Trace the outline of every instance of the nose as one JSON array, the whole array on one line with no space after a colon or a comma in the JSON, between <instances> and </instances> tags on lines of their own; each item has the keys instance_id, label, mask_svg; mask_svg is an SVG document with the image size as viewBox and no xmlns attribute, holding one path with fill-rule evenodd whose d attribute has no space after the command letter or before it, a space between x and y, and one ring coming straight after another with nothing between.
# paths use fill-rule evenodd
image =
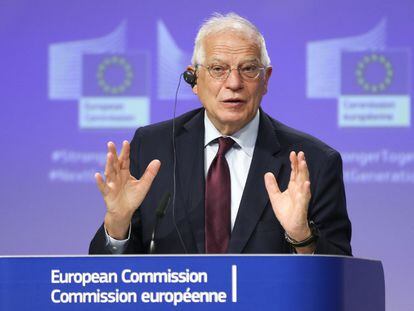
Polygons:
<instances>
[{"instance_id":1,"label":"nose","mask_svg":"<svg viewBox=\"0 0 414 311\"><path fill-rule=\"evenodd\" d=\"M225 87L234 91L243 88L243 81L241 76L237 68L232 68L229 75L225 81Z\"/></svg>"}]
</instances>

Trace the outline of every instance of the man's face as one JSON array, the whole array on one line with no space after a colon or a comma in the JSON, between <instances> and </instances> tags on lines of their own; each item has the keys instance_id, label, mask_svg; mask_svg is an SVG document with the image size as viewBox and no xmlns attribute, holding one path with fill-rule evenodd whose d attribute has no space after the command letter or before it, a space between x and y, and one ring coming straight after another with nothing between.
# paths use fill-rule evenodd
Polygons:
<instances>
[{"instance_id":1,"label":"man's face","mask_svg":"<svg viewBox=\"0 0 414 311\"><path fill-rule=\"evenodd\" d=\"M260 61L260 51L255 42L236 33L230 31L208 36L204 40L205 61L197 70L197 83L193 91L199 98L206 110L208 116L217 129L223 134L230 135L237 131L243 127L254 118L260 105L262 97L267 91L267 84L271 74L272 68L268 67L266 70L262 70L256 79L243 79L236 68L251 64L263 67ZM227 79L223 80L217 80L210 75L206 67L214 65L223 65L233 69Z\"/></svg>"}]
</instances>

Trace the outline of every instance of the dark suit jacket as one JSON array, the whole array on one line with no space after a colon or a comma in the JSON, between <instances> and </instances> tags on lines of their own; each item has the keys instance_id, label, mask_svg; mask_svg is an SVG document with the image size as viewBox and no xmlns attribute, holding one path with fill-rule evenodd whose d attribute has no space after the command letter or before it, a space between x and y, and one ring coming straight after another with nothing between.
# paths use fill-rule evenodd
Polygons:
<instances>
[{"instance_id":1,"label":"dark suit jacket","mask_svg":"<svg viewBox=\"0 0 414 311\"><path fill-rule=\"evenodd\" d=\"M321 234L317 242L316 253L351 255L351 225L347 214L342 172L342 163L339 153L314 137L297 131L282 124L261 111L258 136L246 184L229 244L228 253L292 253L284 238L284 231L274 214L264 184L264 174L269 171L274 173L282 192L286 189L290 176L289 154L292 150L305 152L310 175L312 197L309 206L308 217L315 222ZM160 220L156 233L156 253L185 253L183 243L188 253L205 253L204 227L204 108L186 113L176 119L176 190L175 209L170 200L164 217ZM173 161L172 136L172 120L138 129L131 143L131 174L139 179L151 160L158 159L162 162L161 168L146 198L133 217L131 235L125 253L131 254L148 252L151 236L155 222L155 211L163 194L167 192L173 193ZM106 245L106 239L104 230L102 225L90 244L89 253L94 254L106 254L110 253ZM182 238L181 243L173 218Z\"/></svg>"}]
</instances>

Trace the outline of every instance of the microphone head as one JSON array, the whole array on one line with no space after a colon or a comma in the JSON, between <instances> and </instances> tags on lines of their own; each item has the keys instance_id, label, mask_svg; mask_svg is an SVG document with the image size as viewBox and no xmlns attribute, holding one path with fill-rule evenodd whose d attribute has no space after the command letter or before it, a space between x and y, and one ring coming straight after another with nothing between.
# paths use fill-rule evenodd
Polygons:
<instances>
[{"instance_id":1,"label":"microphone head","mask_svg":"<svg viewBox=\"0 0 414 311\"><path fill-rule=\"evenodd\" d=\"M195 72L191 70L186 70L183 74L184 79L187 83L191 85L192 89L196 84L196 82L197 78Z\"/></svg>"},{"instance_id":2,"label":"microphone head","mask_svg":"<svg viewBox=\"0 0 414 311\"><path fill-rule=\"evenodd\" d=\"M158 218L162 218L165 215L167 206L168 206L171 196L172 195L168 192L165 192L161 200L157 209L156 210L156 215Z\"/></svg>"}]
</instances>

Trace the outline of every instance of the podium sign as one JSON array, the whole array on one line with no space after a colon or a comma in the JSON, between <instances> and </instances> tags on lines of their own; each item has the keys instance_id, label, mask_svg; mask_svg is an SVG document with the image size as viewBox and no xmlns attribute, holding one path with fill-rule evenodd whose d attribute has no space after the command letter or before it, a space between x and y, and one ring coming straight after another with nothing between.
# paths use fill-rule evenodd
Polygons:
<instances>
[{"instance_id":1,"label":"podium sign","mask_svg":"<svg viewBox=\"0 0 414 311\"><path fill-rule=\"evenodd\" d=\"M180 310L316 310L320 311L327 310L378 311L385 310L384 277L381 262L377 261L337 256L264 255L250 256L146 256L28 257L0 257L0 310Z\"/></svg>"}]
</instances>

